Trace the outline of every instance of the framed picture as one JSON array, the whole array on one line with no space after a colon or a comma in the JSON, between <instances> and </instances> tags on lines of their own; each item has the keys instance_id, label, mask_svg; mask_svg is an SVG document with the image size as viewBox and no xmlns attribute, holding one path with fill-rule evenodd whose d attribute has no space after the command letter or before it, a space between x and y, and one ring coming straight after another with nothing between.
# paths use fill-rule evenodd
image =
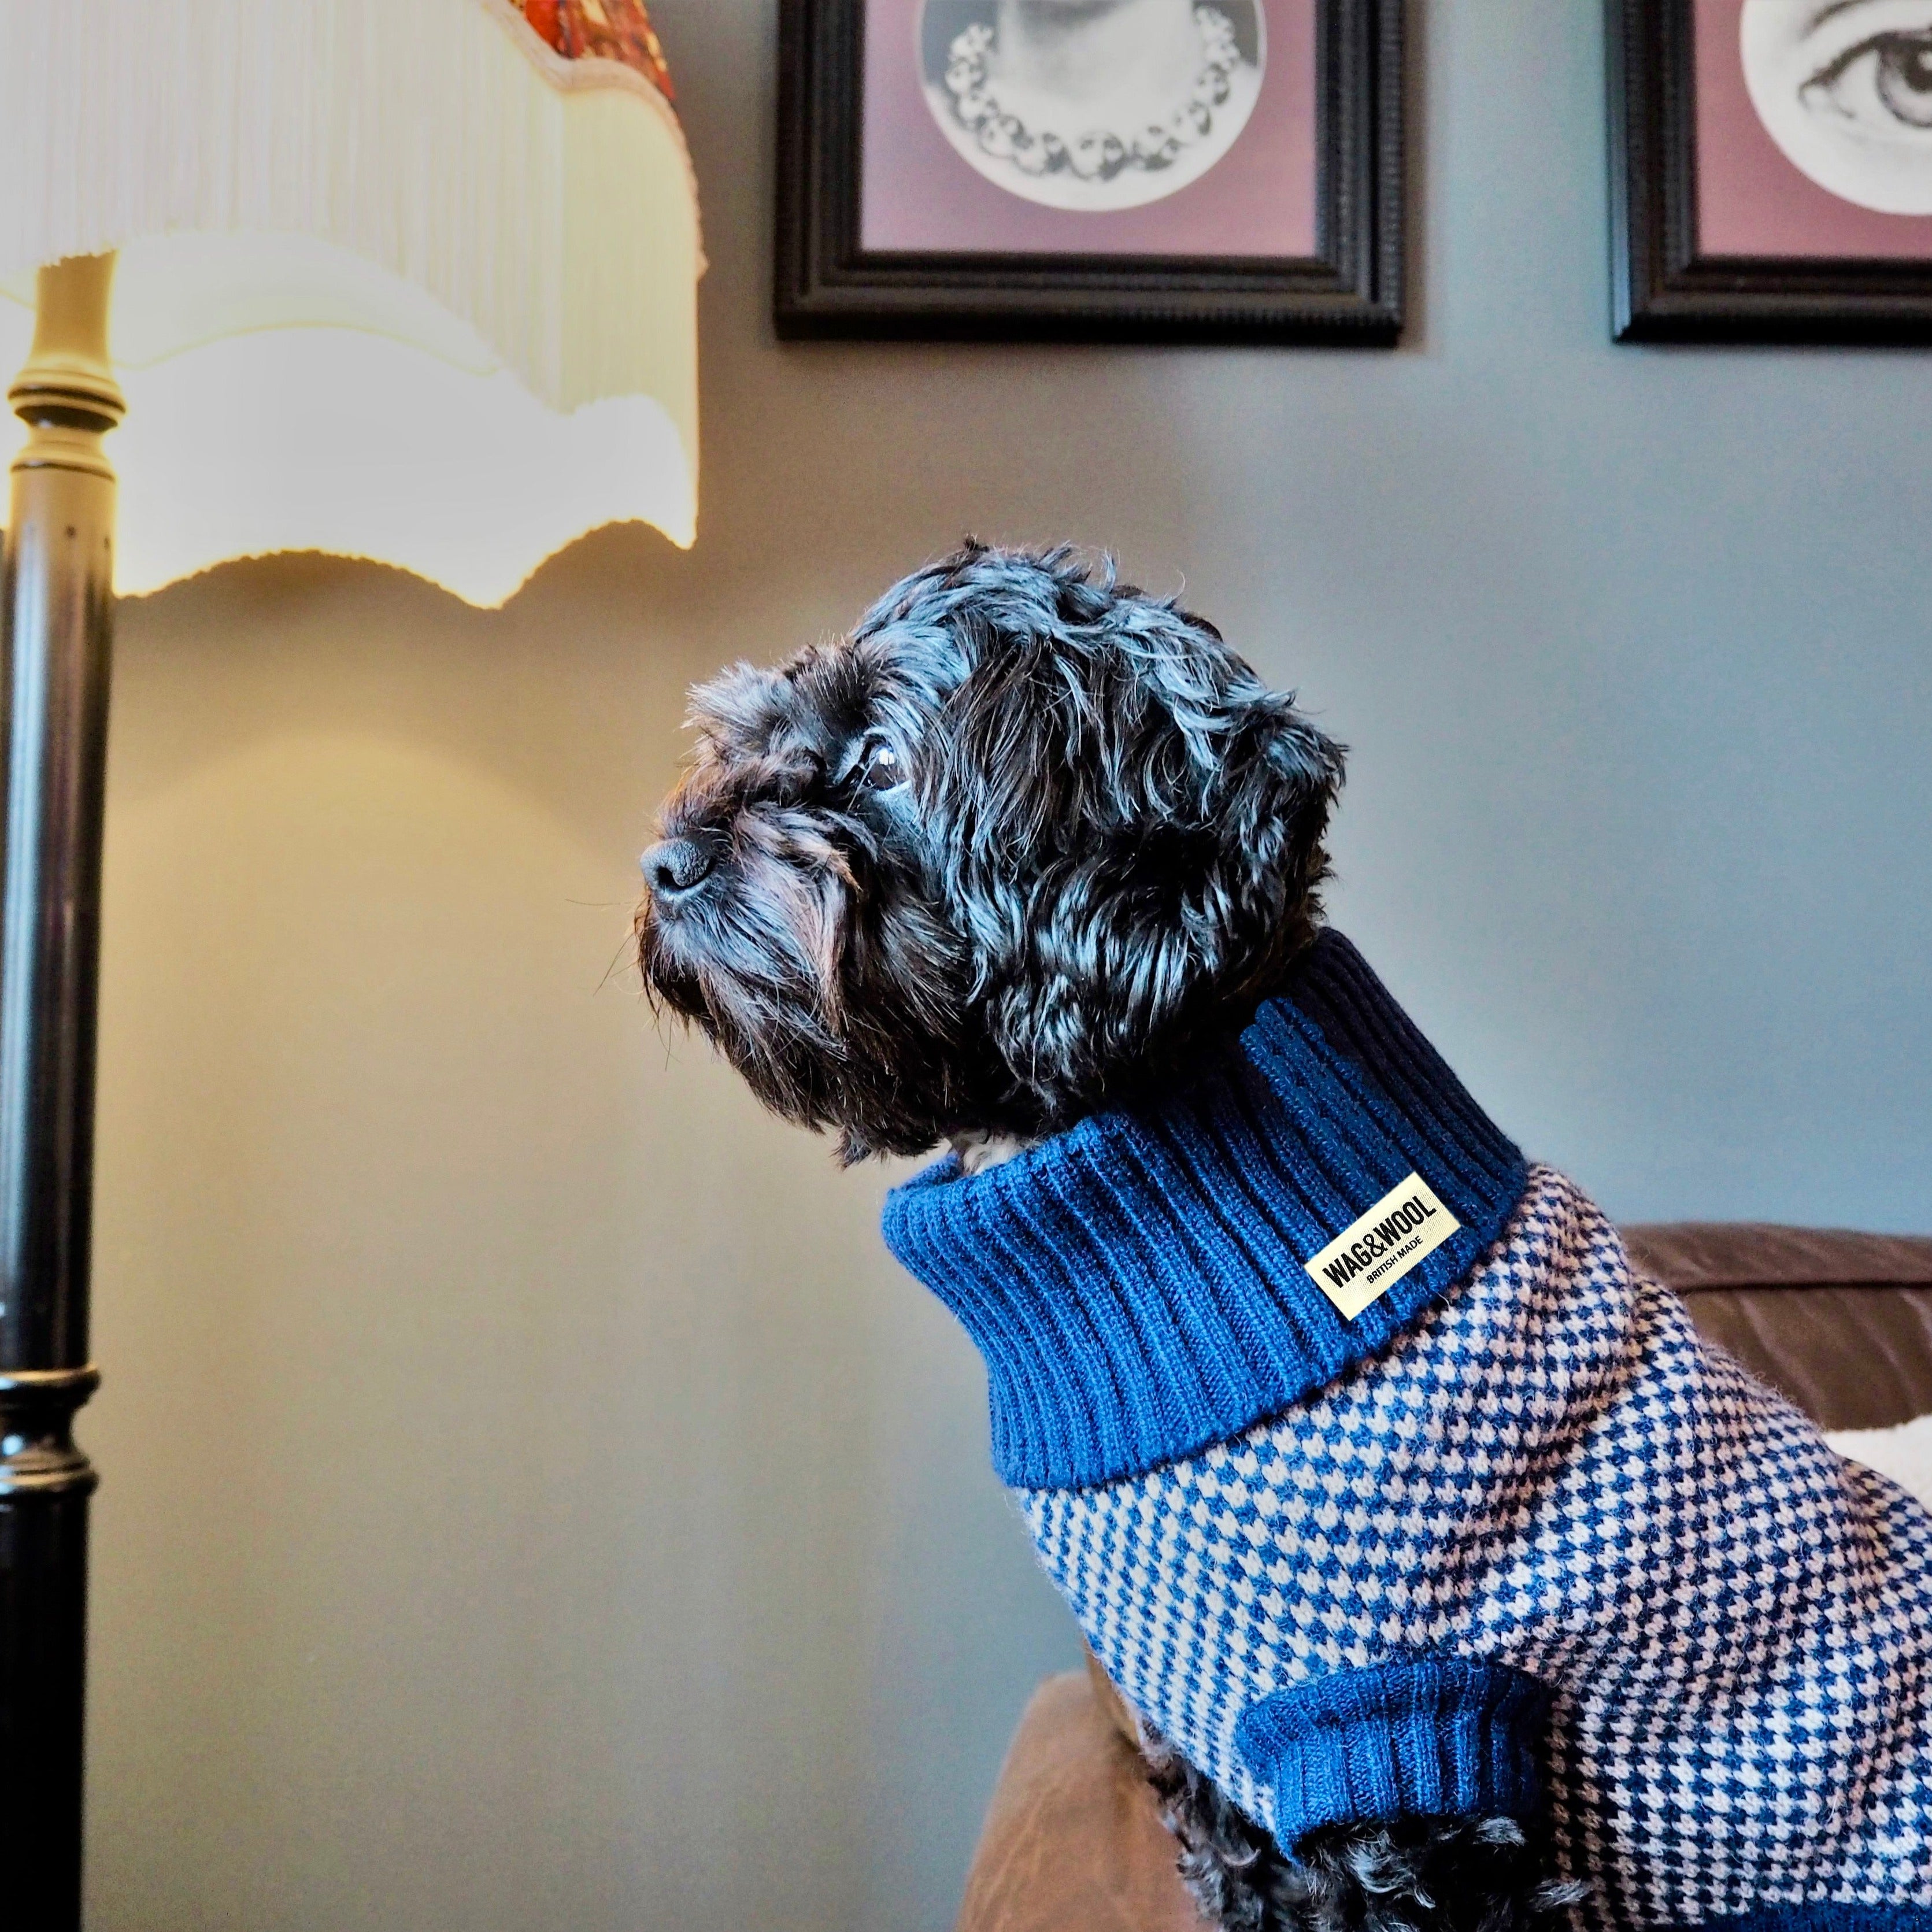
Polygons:
<instances>
[{"instance_id":1,"label":"framed picture","mask_svg":"<svg viewBox=\"0 0 1932 1932\"><path fill-rule=\"evenodd\" d=\"M1873 0L1608 0L1614 333L1619 340L1891 344L1932 343L1932 8Z\"/></svg>"},{"instance_id":2,"label":"framed picture","mask_svg":"<svg viewBox=\"0 0 1932 1932\"><path fill-rule=\"evenodd\" d=\"M1403 257L1401 0L782 0L776 321L780 334L1390 345L1401 330Z\"/></svg>"}]
</instances>

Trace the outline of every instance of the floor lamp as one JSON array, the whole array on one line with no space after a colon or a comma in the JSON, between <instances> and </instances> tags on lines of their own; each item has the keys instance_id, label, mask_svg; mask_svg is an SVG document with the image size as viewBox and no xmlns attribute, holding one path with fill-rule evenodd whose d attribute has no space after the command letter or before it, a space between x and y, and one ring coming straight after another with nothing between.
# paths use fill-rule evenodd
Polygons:
<instances>
[{"instance_id":1,"label":"floor lamp","mask_svg":"<svg viewBox=\"0 0 1932 1932\"><path fill-rule=\"evenodd\" d=\"M73 1438L74 1416L99 1382L88 1349L88 1255L103 798L114 602L238 556L310 549L380 560L430 578L476 604L500 604L544 556L590 527L640 519L688 545L696 519L695 284L702 267L694 188L663 58L638 0L0 0L0 368L19 366L0 612L0 1914L20 1932L68 1932L80 1924L87 1512L96 1474Z\"/></svg>"}]
</instances>

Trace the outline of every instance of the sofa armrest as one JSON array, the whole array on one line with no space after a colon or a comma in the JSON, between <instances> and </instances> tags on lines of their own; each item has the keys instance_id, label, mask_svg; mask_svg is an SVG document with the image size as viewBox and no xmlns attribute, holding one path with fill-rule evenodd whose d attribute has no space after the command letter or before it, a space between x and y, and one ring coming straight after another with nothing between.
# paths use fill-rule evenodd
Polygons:
<instances>
[{"instance_id":1,"label":"sofa armrest","mask_svg":"<svg viewBox=\"0 0 1932 1932\"><path fill-rule=\"evenodd\" d=\"M1932 1238L1764 1224L1683 1222L1626 1227L1624 1237L1636 1264L1678 1292L1699 1328L1830 1430L1886 1429L1932 1412Z\"/></svg>"},{"instance_id":2,"label":"sofa armrest","mask_svg":"<svg viewBox=\"0 0 1932 1932\"><path fill-rule=\"evenodd\" d=\"M1046 1680L1028 1705L1000 1773L969 1875L956 1932L1206 1932L1175 1870L1176 1845L1163 1826L1138 1755L1122 1727L1117 1700L1105 1700L1089 1673L1073 1671Z\"/></svg>"}]
</instances>

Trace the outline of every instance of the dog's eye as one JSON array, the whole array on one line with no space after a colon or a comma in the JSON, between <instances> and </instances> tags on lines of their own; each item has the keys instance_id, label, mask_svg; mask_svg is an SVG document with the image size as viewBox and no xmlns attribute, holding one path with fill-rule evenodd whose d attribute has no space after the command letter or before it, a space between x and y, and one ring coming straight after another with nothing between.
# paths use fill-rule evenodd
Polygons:
<instances>
[{"instance_id":1,"label":"dog's eye","mask_svg":"<svg viewBox=\"0 0 1932 1932\"><path fill-rule=\"evenodd\" d=\"M904 770L896 750L882 739L871 738L862 746L854 769L858 783L866 790L886 790L904 782Z\"/></svg>"}]
</instances>

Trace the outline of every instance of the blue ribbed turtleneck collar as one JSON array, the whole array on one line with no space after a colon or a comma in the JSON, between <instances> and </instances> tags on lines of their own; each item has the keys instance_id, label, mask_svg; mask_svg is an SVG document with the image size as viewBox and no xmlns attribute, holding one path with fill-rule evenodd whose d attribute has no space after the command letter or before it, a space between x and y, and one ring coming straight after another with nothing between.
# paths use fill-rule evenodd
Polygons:
<instances>
[{"instance_id":1,"label":"blue ribbed turtleneck collar","mask_svg":"<svg viewBox=\"0 0 1932 1932\"><path fill-rule=\"evenodd\" d=\"M1330 930L1316 939L1282 996L1264 1004L1225 1064L1155 1106L1096 1115L1002 1165L967 1178L950 1154L888 1196L884 1230L892 1252L958 1317L986 1359L994 1468L1011 1486L1060 1488L1135 1475L1235 1434L1318 1388L1392 1339L1463 1274L1500 1231L1527 1182L1521 1153L1482 1112L1345 938ZM1412 1173L1420 1175L1461 1225L1460 1231L1351 1322L1317 1288L1303 1265Z\"/></svg>"}]
</instances>

